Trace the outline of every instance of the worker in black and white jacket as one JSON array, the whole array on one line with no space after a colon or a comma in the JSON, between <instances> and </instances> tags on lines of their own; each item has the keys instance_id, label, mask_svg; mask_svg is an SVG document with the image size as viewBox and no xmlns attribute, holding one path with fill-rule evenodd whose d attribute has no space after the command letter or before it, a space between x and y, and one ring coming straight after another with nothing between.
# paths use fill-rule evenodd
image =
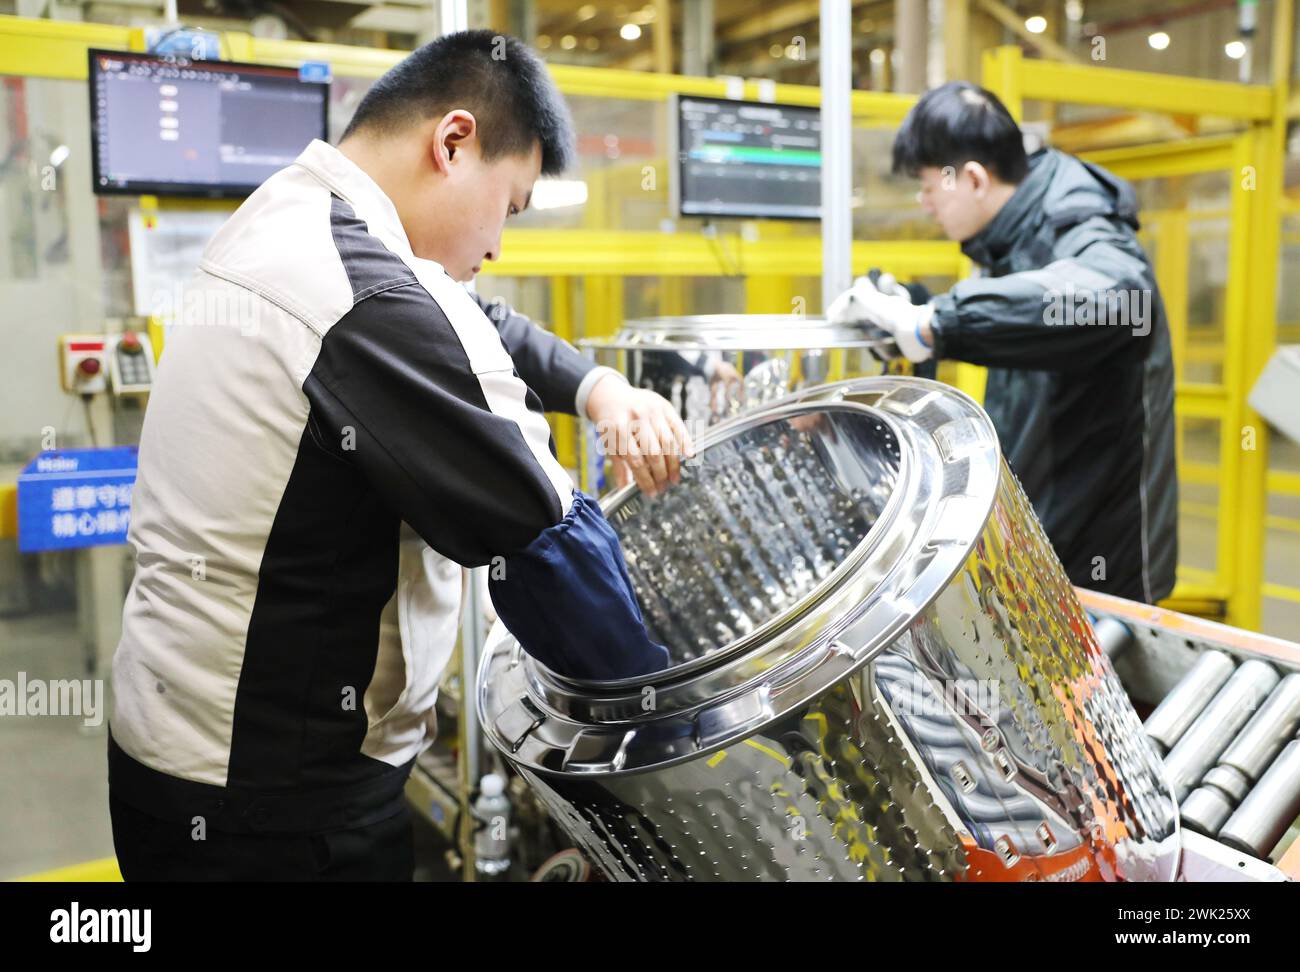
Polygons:
<instances>
[{"instance_id":1,"label":"worker in black and white jacket","mask_svg":"<svg viewBox=\"0 0 1300 972\"><path fill-rule=\"evenodd\" d=\"M673 482L690 440L666 401L591 363L520 315L475 299L462 285L498 254L504 220L527 207L535 179L564 169L574 143L568 113L542 64L520 42L484 31L448 35L417 51L381 78L363 100L337 149L318 141L251 195L211 241L166 347L143 430L130 536L138 560L114 664L109 769L114 838L123 875L131 879L410 879L414 852L402 791L413 760L431 741L436 687L456 641L463 566L496 564L490 591L498 614L529 652L560 672L588 678L630 677L663 668L667 655L645 632L615 536L593 501L576 491L554 455L543 409L584 414L612 431L606 438L649 492Z\"/></svg>"}]
</instances>

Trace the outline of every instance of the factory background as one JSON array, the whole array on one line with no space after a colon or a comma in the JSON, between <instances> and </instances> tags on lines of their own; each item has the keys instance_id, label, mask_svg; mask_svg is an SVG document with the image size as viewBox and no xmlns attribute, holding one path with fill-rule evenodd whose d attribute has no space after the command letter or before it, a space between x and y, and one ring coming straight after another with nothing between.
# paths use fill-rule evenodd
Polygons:
<instances>
[{"instance_id":1,"label":"factory background","mask_svg":"<svg viewBox=\"0 0 1300 972\"><path fill-rule=\"evenodd\" d=\"M121 521L121 457L108 452L92 498L63 493L66 534L23 544L21 482L42 452L136 445L169 313L183 313L183 282L205 243L240 201L98 184L93 142L102 132L88 51L179 54L293 71L322 86L328 139L336 142L370 83L414 48L452 28L483 27L516 35L540 52L573 110L579 161L564 177L539 183L531 209L506 229L501 260L486 267L476 284L574 343L612 338L634 319L729 314L823 314L823 231L817 218L752 218L684 212L675 164L684 101L742 100L816 112L823 59L816 0L656 0L646 4L519 0L468 3L216 0L0 1L0 303L5 341L0 374L0 679L105 679L133 566L125 545L77 542L79 511L96 510L95 530L112 535ZM1300 641L1300 458L1296 359L1277 352L1300 343L1300 91L1296 76L1297 15L1291 0L1019 0L891 0L845 3L849 42L852 272L883 266L938 293L972 273L972 263L916 208L914 181L890 173L891 139L920 92L950 79L971 79L999 95L1031 140L1095 161L1135 185L1146 246L1168 311L1176 376L1179 552L1178 585L1162 609L1287 642ZM105 719L3 717L0 726L0 877L115 878L103 763ZM442 879L473 875L469 819L487 742L465 735L473 672L451 671L440 702L441 738L409 790L421 810L421 876ZM560 461L580 479L592 476L589 434L576 419L551 418ZM981 400L984 369L943 362L937 378ZM539 830L538 806L518 805L517 828ZM1179 673L1144 673L1150 683L1172 689ZM826 377L850 376L838 357Z\"/></svg>"}]
</instances>

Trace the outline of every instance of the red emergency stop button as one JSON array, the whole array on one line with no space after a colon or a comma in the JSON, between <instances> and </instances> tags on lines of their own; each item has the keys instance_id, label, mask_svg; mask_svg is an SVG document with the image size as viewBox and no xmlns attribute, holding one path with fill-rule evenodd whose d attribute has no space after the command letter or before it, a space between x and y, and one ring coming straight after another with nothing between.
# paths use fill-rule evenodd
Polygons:
<instances>
[{"instance_id":1,"label":"red emergency stop button","mask_svg":"<svg viewBox=\"0 0 1300 972\"><path fill-rule=\"evenodd\" d=\"M119 348L125 353L134 355L139 354L143 351L143 345L137 335L131 332L125 332L119 340Z\"/></svg>"},{"instance_id":2,"label":"red emergency stop button","mask_svg":"<svg viewBox=\"0 0 1300 972\"><path fill-rule=\"evenodd\" d=\"M94 377L100 373L102 366L101 361L97 358L88 358L80 360L77 366L77 370L82 376L89 377Z\"/></svg>"}]
</instances>

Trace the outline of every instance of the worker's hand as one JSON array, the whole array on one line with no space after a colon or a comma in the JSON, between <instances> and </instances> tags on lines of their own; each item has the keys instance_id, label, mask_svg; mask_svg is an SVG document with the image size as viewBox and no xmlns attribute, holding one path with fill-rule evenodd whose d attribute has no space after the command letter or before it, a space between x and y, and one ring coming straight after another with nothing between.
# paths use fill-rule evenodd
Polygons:
<instances>
[{"instance_id":1,"label":"worker's hand","mask_svg":"<svg viewBox=\"0 0 1300 972\"><path fill-rule=\"evenodd\" d=\"M913 305L902 288L889 275L882 275L881 283L889 292L884 291L865 276L857 278L853 286L833 301L826 315L832 323L841 324L874 325L893 336L902 354L914 363L927 360L933 355L933 336L929 326L933 315L933 305Z\"/></svg>"},{"instance_id":2,"label":"worker's hand","mask_svg":"<svg viewBox=\"0 0 1300 972\"><path fill-rule=\"evenodd\" d=\"M655 496L670 485L680 482L680 465L682 460L693 456L693 445L684 424L667 400L650 390L633 388L620 375L607 375L596 383L588 398L587 407L588 416L595 425L606 455L612 459L619 482L624 484L630 474L644 494Z\"/></svg>"},{"instance_id":3,"label":"worker's hand","mask_svg":"<svg viewBox=\"0 0 1300 972\"><path fill-rule=\"evenodd\" d=\"M720 359L713 363L709 378L711 390L725 389L734 385L739 385L742 381L742 377L734 366L724 360Z\"/></svg>"},{"instance_id":4,"label":"worker's hand","mask_svg":"<svg viewBox=\"0 0 1300 972\"><path fill-rule=\"evenodd\" d=\"M733 412L733 408L738 410L743 396L743 379L737 368L720 358L713 362L711 368L706 368L709 384L710 413L714 421L729 417Z\"/></svg>"}]
</instances>

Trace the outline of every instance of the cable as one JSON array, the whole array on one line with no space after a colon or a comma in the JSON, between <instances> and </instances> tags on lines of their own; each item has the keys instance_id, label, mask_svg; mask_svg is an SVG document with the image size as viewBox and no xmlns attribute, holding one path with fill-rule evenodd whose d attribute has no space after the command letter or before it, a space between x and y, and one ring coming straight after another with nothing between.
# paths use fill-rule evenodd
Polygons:
<instances>
[{"instance_id":1,"label":"cable","mask_svg":"<svg viewBox=\"0 0 1300 972\"><path fill-rule=\"evenodd\" d=\"M95 429L91 407L91 402L94 396L90 394L83 394L81 396L87 429L92 447L98 447L98 437Z\"/></svg>"}]
</instances>

